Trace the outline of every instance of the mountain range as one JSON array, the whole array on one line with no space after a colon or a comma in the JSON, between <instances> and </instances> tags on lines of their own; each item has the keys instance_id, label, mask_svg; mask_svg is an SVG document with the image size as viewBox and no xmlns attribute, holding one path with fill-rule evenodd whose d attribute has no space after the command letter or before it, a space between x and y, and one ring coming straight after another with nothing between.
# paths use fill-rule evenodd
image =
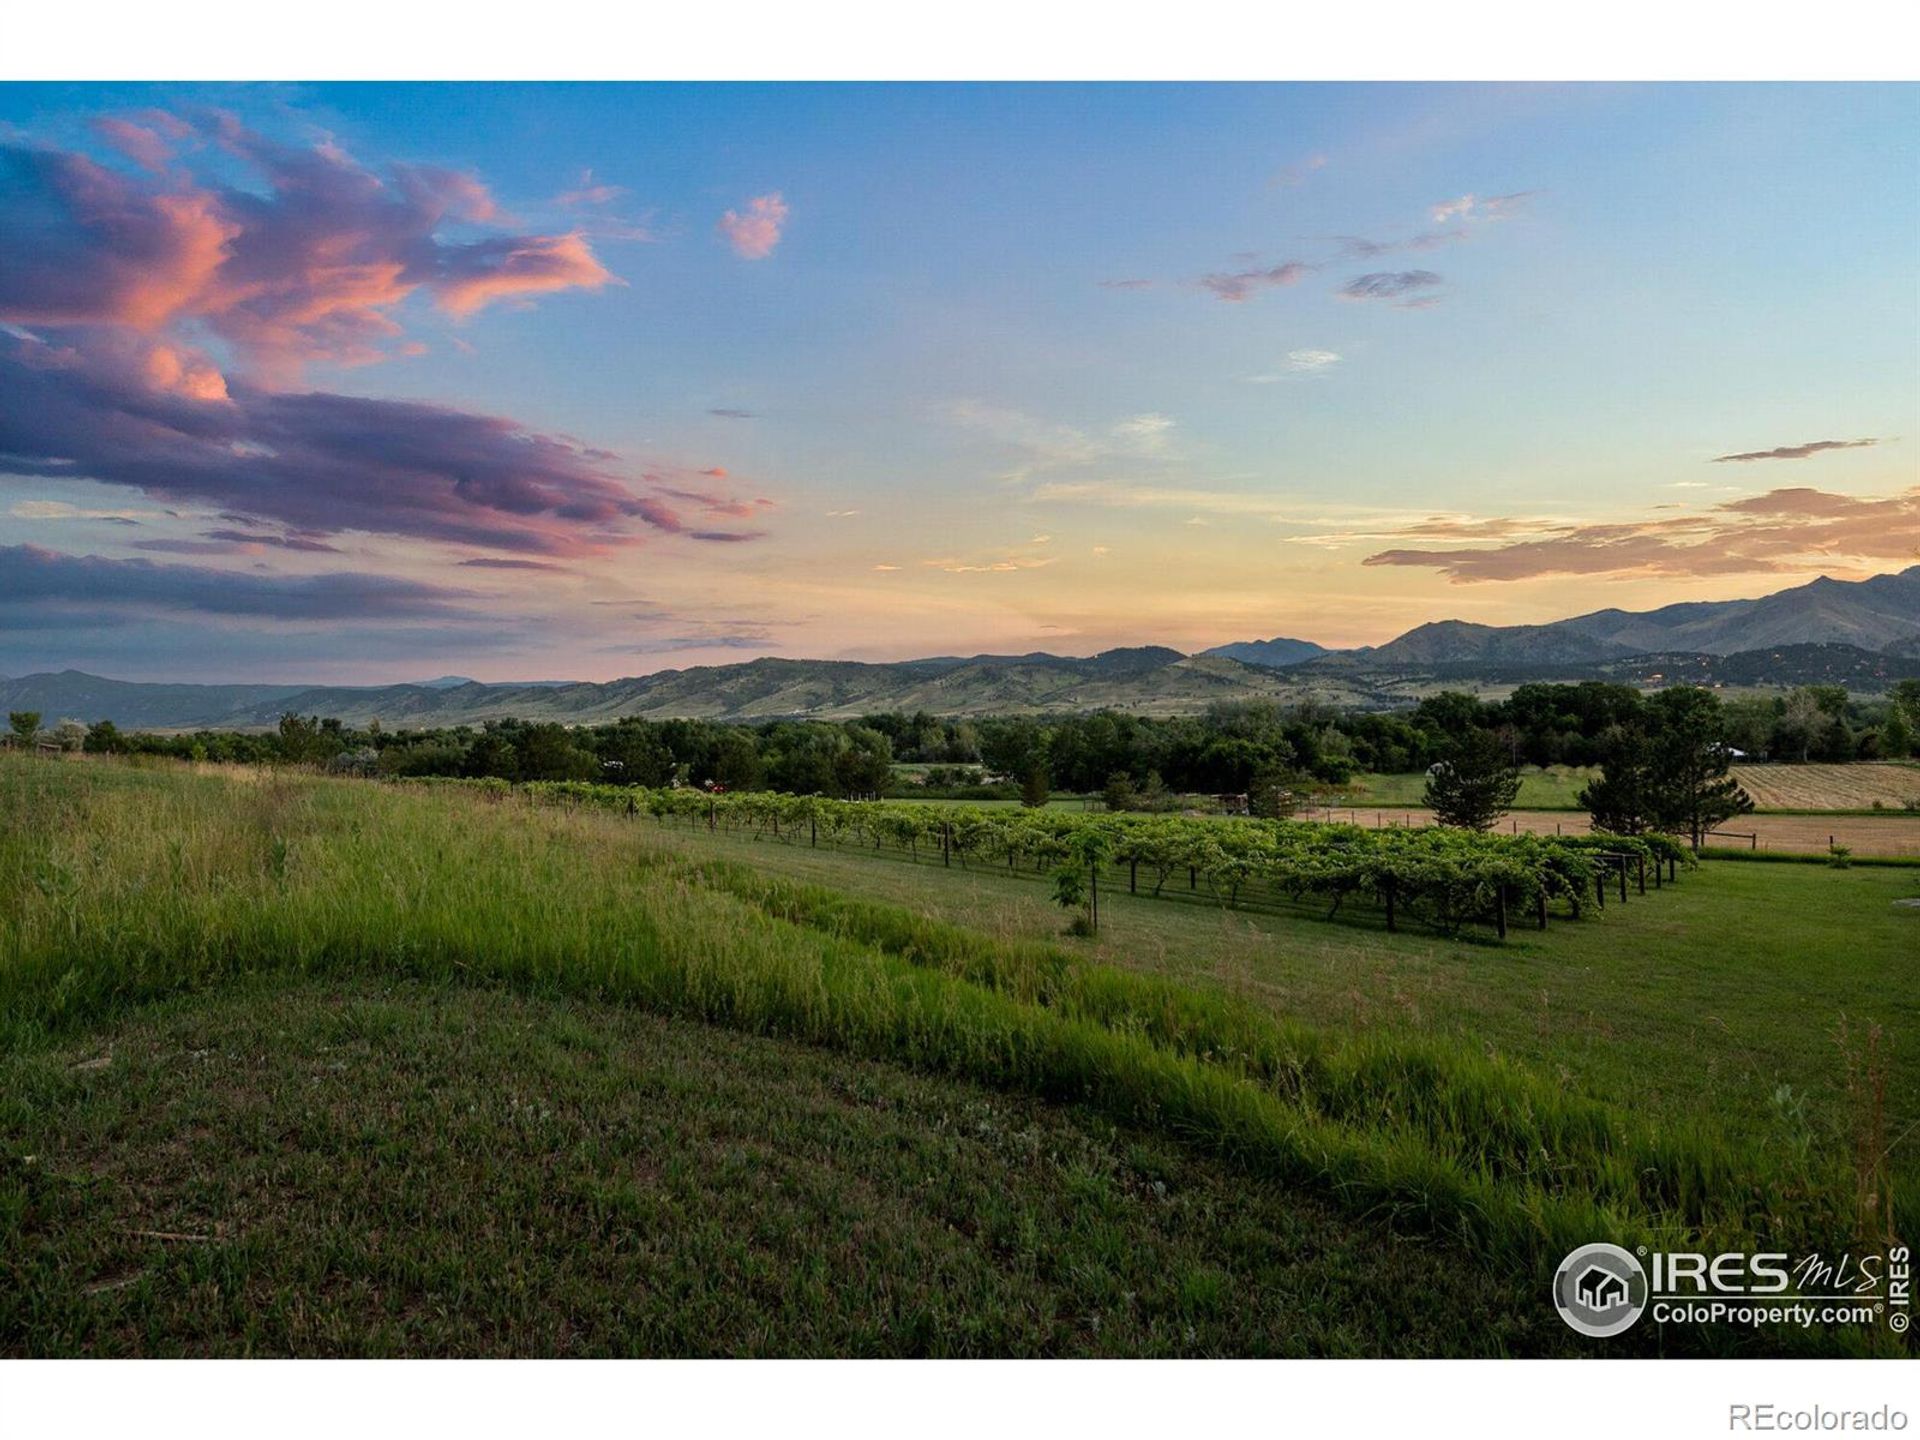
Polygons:
<instances>
[{"instance_id":1,"label":"mountain range","mask_svg":"<svg viewBox=\"0 0 1920 1440\"><path fill-rule=\"evenodd\" d=\"M1387 709L1449 687L1497 694L1527 680L1612 680L1646 687L1685 681L1736 688L1834 682L1869 691L1920 674L1920 566L1855 582L1822 579L1756 599L1676 604L1641 613L1609 609L1541 625L1495 627L1450 620L1422 625L1381 646L1338 651L1289 637L1229 644L1192 656L1164 647L1128 647L1082 658L1048 654L951 656L885 663L764 658L738 664L665 671L602 683L551 681L484 684L453 675L415 684L360 687L160 684L111 680L72 670L0 680L0 710L36 709L46 718L111 719L126 729L269 728L286 709L395 728L461 724L508 717L590 723L628 715L749 720L802 716L843 718L884 709L944 714L1045 713L1108 709L1154 714L1192 713L1220 700L1261 698Z\"/></svg>"}]
</instances>

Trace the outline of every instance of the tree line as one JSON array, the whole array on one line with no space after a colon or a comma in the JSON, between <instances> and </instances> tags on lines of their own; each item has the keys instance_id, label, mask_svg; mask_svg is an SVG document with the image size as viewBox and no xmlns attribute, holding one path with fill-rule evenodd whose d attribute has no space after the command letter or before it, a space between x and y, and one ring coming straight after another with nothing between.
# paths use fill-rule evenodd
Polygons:
<instances>
[{"instance_id":1,"label":"tree line","mask_svg":"<svg viewBox=\"0 0 1920 1440\"><path fill-rule=\"evenodd\" d=\"M922 795L1004 796L1041 804L1049 792L1102 793L1114 809L1164 809L1181 793L1246 794L1257 813L1275 795L1346 783L1356 772L1434 771L1487 792L1468 809L1507 808L1504 776L1520 764L1601 766L1605 774L1587 796L1614 821L1668 815L1649 796L1666 784L1648 768L1686 714L1732 759L1820 760L1905 757L1920 721L1920 681L1904 681L1885 700L1861 701L1838 686L1809 686L1781 695L1731 697L1687 685L1645 695L1629 686L1597 682L1522 685L1501 701L1447 691L1395 712L1340 711L1311 701L1287 706L1264 700L1222 702L1195 716L1155 718L1108 711L1069 716L960 718L894 712L841 721L620 720L595 726L512 720L469 726L392 730L290 713L273 732L122 733L110 720L54 731L63 747L225 761L306 763L367 775L609 781L649 787L678 784L859 798L899 790ZM16 711L10 729L22 745L41 737L40 716ZM896 762L923 767L909 784L895 773ZM1630 823L1606 828L1636 834Z\"/></svg>"}]
</instances>

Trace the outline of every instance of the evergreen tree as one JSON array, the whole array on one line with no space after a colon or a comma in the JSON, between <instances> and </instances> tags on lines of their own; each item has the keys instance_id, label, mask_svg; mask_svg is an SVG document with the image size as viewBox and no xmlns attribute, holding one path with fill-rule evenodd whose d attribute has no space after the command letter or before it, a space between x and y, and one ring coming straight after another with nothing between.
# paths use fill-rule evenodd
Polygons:
<instances>
[{"instance_id":1,"label":"evergreen tree","mask_svg":"<svg viewBox=\"0 0 1920 1440\"><path fill-rule=\"evenodd\" d=\"M1715 694L1696 686L1674 686L1653 696L1649 703L1648 781L1650 788L1650 817L1660 828L1688 835L1697 850L1707 832L1732 816L1752 811L1753 801L1731 776L1731 751L1725 740L1724 718Z\"/></svg>"},{"instance_id":2,"label":"evergreen tree","mask_svg":"<svg viewBox=\"0 0 1920 1440\"><path fill-rule=\"evenodd\" d=\"M1425 790L1426 802L1442 825L1486 831L1513 805L1521 781L1509 747L1489 731L1474 728L1458 741L1448 756L1430 769Z\"/></svg>"},{"instance_id":3,"label":"evergreen tree","mask_svg":"<svg viewBox=\"0 0 1920 1440\"><path fill-rule=\"evenodd\" d=\"M1578 793L1576 802L1589 812L1594 829L1616 834L1637 835L1652 827L1652 784L1649 737L1642 726L1635 724L1610 727L1600 740L1602 774Z\"/></svg>"},{"instance_id":4,"label":"evergreen tree","mask_svg":"<svg viewBox=\"0 0 1920 1440\"><path fill-rule=\"evenodd\" d=\"M1021 787L1021 799L1023 806L1030 808L1041 808L1047 804L1049 793L1049 783L1047 773L1043 767L1035 765L1027 771Z\"/></svg>"}]
</instances>

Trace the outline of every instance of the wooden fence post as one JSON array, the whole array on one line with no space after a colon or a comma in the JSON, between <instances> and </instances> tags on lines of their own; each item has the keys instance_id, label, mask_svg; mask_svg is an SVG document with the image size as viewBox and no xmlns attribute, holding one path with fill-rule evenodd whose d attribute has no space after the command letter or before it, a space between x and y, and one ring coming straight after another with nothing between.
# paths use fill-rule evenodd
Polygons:
<instances>
[{"instance_id":1,"label":"wooden fence post","mask_svg":"<svg viewBox=\"0 0 1920 1440\"><path fill-rule=\"evenodd\" d=\"M1496 894L1496 910L1495 915L1497 932L1500 939L1504 941L1507 937L1508 926L1507 917L1507 896L1505 884L1497 887Z\"/></svg>"},{"instance_id":2,"label":"wooden fence post","mask_svg":"<svg viewBox=\"0 0 1920 1440\"><path fill-rule=\"evenodd\" d=\"M1627 869L1625 856L1618 856L1618 867L1619 897L1623 905L1627 899Z\"/></svg>"}]
</instances>

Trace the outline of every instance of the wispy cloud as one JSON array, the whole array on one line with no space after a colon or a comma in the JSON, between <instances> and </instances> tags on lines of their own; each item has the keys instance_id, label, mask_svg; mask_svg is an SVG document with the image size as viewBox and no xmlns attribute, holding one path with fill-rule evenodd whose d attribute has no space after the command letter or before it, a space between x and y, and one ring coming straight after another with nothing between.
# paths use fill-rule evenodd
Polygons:
<instances>
[{"instance_id":1,"label":"wispy cloud","mask_svg":"<svg viewBox=\"0 0 1920 1440\"><path fill-rule=\"evenodd\" d=\"M1260 267L1229 273L1211 273L1200 278L1198 284L1223 301L1234 303L1244 302L1263 290L1294 285L1315 268L1303 261L1290 260L1270 267Z\"/></svg>"},{"instance_id":2,"label":"wispy cloud","mask_svg":"<svg viewBox=\"0 0 1920 1440\"><path fill-rule=\"evenodd\" d=\"M1405 239L1378 241L1355 235L1342 235L1335 238L1344 258L1365 260L1402 251L1429 252L1465 240L1468 232L1458 228L1444 231L1419 233Z\"/></svg>"},{"instance_id":3,"label":"wispy cloud","mask_svg":"<svg viewBox=\"0 0 1920 1440\"><path fill-rule=\"evenodd\" d=\"M1041 568L1054 563L1054 557L1008 556L997 559L976 561L953 558L932 559L920 562L925 566L954 574L989 573L1004 573Z\"/></svg>"},{"instance_id":4,"label":"wispy cloud","mask_svg":"<svg viewBox=\"0 0 1920 1440\"><path fill-rule=\"evenodd\" d=\"M0 448L12 473L54 481L81 479L134 488L165 501L209 503L240 516L254 532L247 543L289 545L287 536L316 542L350 529L526 553L585 554L633 543L637 527L698 538L661 493L645 494L618 476L614 455L512 421L433 405L314 392L285 394L238 384L215 399L155 382L154 343L126 332L93 330L80 334L52 330L43 337L0 330ZM279 541L261 538L261 521L286 532ZM700 491L699 503L720 505L728 498Z\"/></svg>"},{"instance_id":5,"label":"wispy cloud","mask_svg":"<svg viewBox=\"0 0 1920 1440\"><path fill-rule=\"evenodd\" d=\"M1871 447L1881 443L1877 437L1849 440L1823 440L1765 450L1731 454L1714 457L1714 463L1745 462L1768 460L1799 460L1827 451Z\"/></svg>"},{"instance_id":6,"label":"wispy cloud","mask_svg":"<svg viewBox=\"0 0 1920 1440\"><path fill-rule=\"evenodd\" d=\"M26 500L13 503L6 512L9 518L42 522L75 521L100 522L137 526L143 519L155 516L159 512L124 509L81 508L64 501L48 500Z\"/></svg>"},{"instance_id":7,"label":"wispy cloud","mask_svg":"<svg viewBox=\"0 0 1920 1440\"><path fill-rule=\"evenodd\" d=\"M1176 423L1171 417L1156 413L1147 413L1128 418L1115 425L1112 430L1114 438L1130 448L1141 452L1157 452L1164 449Z\"/></svg>"},{"instance_id":8,"label":"wispy cloud","mask_svg":"<svg viewBox=\"0 0 1920 1440\"><path fill-rule=\"evenodd\" d=\"M1328 157L1322 153L1313 153L1294 163L1287 165L1275 173L1272 182L1277 187L1292 188L1304 184L1310 177L1328 164Z\"/></svg>"},{"instance_id":9,"label":"wispy cloud","mask_svg":"<svg viewBox=\"0 0 1920 1440\"><path fill-rule=\"evenodd\" d=\"M1250 383L1275 383L1299 376L1324 374L1342 362L1343 357L1336 352L1322 349L1299 349L1288 352L1278 372L1247 377Z\"/></svg>"},{"instance_id":10,"label":"wispy cloud","mask_svg":"<svg viewBox=\"0 0 1920 1440\"><path fill-rule=\"evenodd\" d=\"M475 557L462 560L457 563L463 567L511 571L529 571L559 573L571 573L566 566L523 558L497 557Z\"/></svg>"},{"instance_id":11,"label":"wispy cloud","mask_svg":"<svg viewBox=\"0 0 1920 1440\"><path fill-rule=\"evenodd\" d=\"M461 603L479 598L469 592L385 576L348 572L303 576L276 576L150 561L69 555L29 545L0 548L0 628L42 628L63 614L77 617L76 624L103 611L178 612L297 621L381 618L483 619Z\"/></svg>"},{"instance_id":12,"label":"wispy cloud","mask_svg":"<svg viewBox=\"0 0 1920 1440\"><path fill-rule=\"evenodd\" d=\"M1401 308L1416 308L1433 303L1436 298L1428 293L1443 283L1442 277L1432 271L1418 269L1398 272L1374 272L1361 275L1350 281L1337 292L1341 298L1356 301L1387 301Z\"/></svg>"},{"instance_id":13,"label":"wispy cloud","mask_svg":"<svg viewBox=\"0 0 1920 1440\"><path fill-rule=\"evenodd\" d=\"M751 198L744 211L727 210L718 223L718 229L739 257L751 260L766 259L780 243L790 211L780 192L776 191Z\"/></svg>"},{"instance_id":14,"label":"wispy cloud","mask_svg":"<svg viewBox=\"0 0 1920 1440\"><path fill-rule=\"evenodd\" d=\"M1433 568L1459 583L1529 579L1552 575L1700 576L1790 572L1846 560L1910 562L1920 555L1920 487L1885 497L1863 498L1793 487L1723 503L1710 510L1640 522L1544 525L1527 535L1521 522L1487 521L1487 536L1522 535L1498 546L1451 549L1390 549L1366 557L1365 565ZM1468 538L1468 532L1457 529L1421 538Z\"/></svg>"},{"instance_id":15,"label":"wispy cloud","mask_svg":"<svg viewBox=\"0 0 1920 1440\"><path fill-rule=\"evenodd\" d=\"M1433 205L1429 213L1434 224L1443 224L1453 219L1465 219L1481 221L1497 221L1511 218L1520 213L1531 196L1536 192L1530 190L1482 198L1470 193Z\"/></svg>"},{"instance_id":16,"label":"wispy cloud","mask_svg":"<svg viewBox=\"0 0 1920 1440\"><path fill-rule=\"evenodd\" d=\"M566 208L585 206L604 206L625 196L628 192L624 186L595 182L593 170L587 169L582 171L576 185L556 196L553 203Z\"/></svg>"},{"instance_id":17,"label":"wispy cloud","mask_svg":"<svg viewBox=\"0 0 1920 1440\"><path fill-rule=\"evenodd\" d=\"M748 420L757 418L754 412L743 409L724 407L711 408L706 412L710 415L720 418L738 420Z\"/></svg>"}]
</instances>

